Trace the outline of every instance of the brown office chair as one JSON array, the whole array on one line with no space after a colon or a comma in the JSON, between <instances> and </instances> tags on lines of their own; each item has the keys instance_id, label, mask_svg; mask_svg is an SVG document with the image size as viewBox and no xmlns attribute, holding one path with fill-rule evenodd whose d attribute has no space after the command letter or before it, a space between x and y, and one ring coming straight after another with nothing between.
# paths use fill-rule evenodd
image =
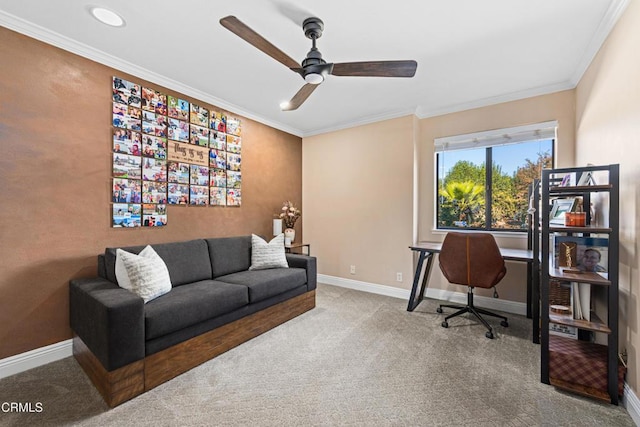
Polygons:
<instances>
[{"instance_id":1,"label":"brown office chair","mask_svg":"<svg viewBox=\"0 0 640 427\"><path fill-rule=\"evenodd\" d=\"M450 283L468 286L467 306L441 304L437 310L438 313L442 313L442 307L460 309L456 312L446 317L442 323L442 327L448 328L448 320L452 318L468 312L476 316L487 328L486 337L490 339L494 338L492 326L479 314L502 318L501 325L508 328L508 322L506 317L488 311L474 306L473 299L473 287L494 288L494 298L498 297L495 287L506 274L506 267L502 256L493 236L488 233L472 233L450 232L445 237L439 257L440 267L444 275Z\"/></svg>"}]
</instances>

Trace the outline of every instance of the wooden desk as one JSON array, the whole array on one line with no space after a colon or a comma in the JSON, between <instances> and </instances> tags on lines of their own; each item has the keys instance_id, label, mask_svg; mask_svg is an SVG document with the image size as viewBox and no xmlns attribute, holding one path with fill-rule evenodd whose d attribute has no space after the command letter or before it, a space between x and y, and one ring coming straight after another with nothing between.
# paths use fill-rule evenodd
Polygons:
<instances>
[{"instance_id":1,"label":"wooden desk","mask_svg":"<svg viewBox=\"0 0 640 427\"><path fill-rule=\"evenodd\" d=\"M527 263L527 318L533 318L533 343L539 343L539 276L535 267L535 261L532 250L524 249L516 249L500 248L500 252L505 260ZM425 242L420 244L408 247L412 250L419 253L419 257L414 276L412 288L408 304L407 311L412 311L424 300L424 296L433 261L433 255L440 252L442 247L442 242ZM423 277L419 294L417 294L418 284L421 276ZM426 267L423 266L426 259Z\"/></svg>"},{"instance_id":2,"label":"wooden desk","mask_svg":"<svg viewBox=\"0 0 640 427\"><path fill-rule=\"evenodd\" d=\"M300 243L293 243L289 246L285 246L285 253L296 253L292 251L294 250L292 249L300 249L300 253L304 254L304 248L306 247L307 251L306 255L310 257L310 244Z\"/></svg>"}]
</instances>

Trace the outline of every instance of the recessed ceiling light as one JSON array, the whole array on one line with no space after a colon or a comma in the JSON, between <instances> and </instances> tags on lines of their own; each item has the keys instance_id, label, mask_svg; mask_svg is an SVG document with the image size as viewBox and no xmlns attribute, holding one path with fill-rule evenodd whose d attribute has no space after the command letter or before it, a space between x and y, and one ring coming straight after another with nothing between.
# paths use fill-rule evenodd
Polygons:
<instances>
[{"instance_id":1,"label":"recessed ceiling light","mask_svg":"<svg viewBox=\"0 0 640 427\"><path fill-rule=\"evenodd\" d=\"M90 9L91 14L98 20L104 24L116 27L124 27L125 23L124 19L116 13L110 10L100 7L94 7Z\"/></svg>"}]
</instances>

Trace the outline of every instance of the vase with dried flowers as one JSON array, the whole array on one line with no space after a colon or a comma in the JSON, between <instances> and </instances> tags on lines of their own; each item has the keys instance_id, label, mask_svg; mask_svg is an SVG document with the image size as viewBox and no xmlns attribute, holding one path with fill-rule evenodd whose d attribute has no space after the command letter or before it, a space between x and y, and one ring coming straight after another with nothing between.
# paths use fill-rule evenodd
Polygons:
<instances>
[{"instance_id":1,"label":"vase with dried flowers","mask_svg":"<svg viewBox=\"0 0 640 427\"><path fill-rule=\"evenodd\" d=\"M290 239L290 242L293 242L295 238L295 232L294 227L296 222L301 215L300 209L296 208L291 201L287 201L283 203L282 209L278 217L281 218L285 227L285 241Z\"/></svg>"}]
</instances>

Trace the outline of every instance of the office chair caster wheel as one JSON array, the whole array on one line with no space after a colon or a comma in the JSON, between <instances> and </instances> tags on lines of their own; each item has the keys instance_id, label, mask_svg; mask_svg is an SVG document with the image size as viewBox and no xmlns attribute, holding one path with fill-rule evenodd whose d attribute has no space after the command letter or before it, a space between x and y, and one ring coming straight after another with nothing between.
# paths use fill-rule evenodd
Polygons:
<instances>
[{"instance_id":1,"label":"office chair caster wheel","mask_svg":"<svg viewBox=\"0 0 640 427\"><path fill-rule=\"evenodd\" d=\"M500 322L501 326L506 327L508 327L509 326L508 321L504 320Z\"/></svg>"},{"instance_id":2,"label":"office chair caster wheel","mask_svg":"<svg viewBox=\"0 0 640 427\"><path fill-rule=\"evenodd\" d=\"M441 324L442 327L444 328L448 328L448 323L447 321L443 321Z\"/></svg>"},{"instance_id":3,"label":"office chair caster wheel","mask_svg":"<svg viewBox=\"0 0 640 427\"><path fill-rule=\"evenodd\" d=\"M442 308L440 307L439 307L436 309L437 313L442 314L443 312Z\"/></svg>"},{"instance_id":4,"label":"office chair caster wheel","mask_svg":"<svg viewBox=\"0 0 640 427\"><path fill-rule=\"evenodd\" d=\"M492 332L491 331L487 331L489 332L486 332L485 336L489 339L494 339L494 336Z\"/></svg>"}]
</instances>

